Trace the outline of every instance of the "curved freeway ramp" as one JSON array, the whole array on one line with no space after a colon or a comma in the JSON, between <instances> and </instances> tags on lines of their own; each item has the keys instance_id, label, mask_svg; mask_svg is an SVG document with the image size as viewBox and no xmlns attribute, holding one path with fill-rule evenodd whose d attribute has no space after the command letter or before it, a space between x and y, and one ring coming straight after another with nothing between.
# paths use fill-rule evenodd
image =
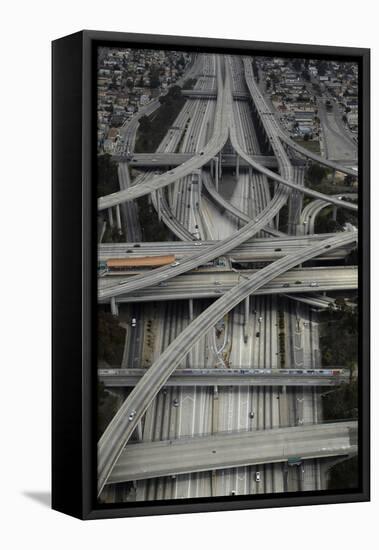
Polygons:
<instances>
[{"instance_id":1,"label":"curved freeway ramp","mask_svg":"<svg viewBox=\"0 0 379 550\"><path fill-rule=\"evenodd\" d=\"M333 169L342 173L356 177L358 176L358 172L356 170L327 159L316 154L298 144L289 137L280 126L276 120L274 115L270 110L268 106L267 107L265 115L271 119L273 124L276 128L277 134L280 139L289 146L303 156L318 163ZM245 77L248 88L251 94L251 83L255 84L252 67L251 60L250 58L244 58L243 62L244 62ZM254 96L258 93L263 99L257 87ZM252 97L254 101L253 94Z\"/></svg>"},{"instance_id":2,"label":"curved freeway ramp","mask_svg":"<svg viewBox=\"0 0 379 550\"><path fill-rule=\"evenodd\" d=\"M319 255L326 249L330 250L356 241L359 233L342 233L315 245L287 256L269 265L236 286L217 300L185 328L181 333L164 351L148 370L124 402L106 429L98 443L98 494L100 494L125 446L146 410L163 385L186 356L199 339L205 334L227 313L248 296L264 285L286 271Z\"/></svg>"},{"instance_id":3,"label":"curved freeway ramp","mask_svg":"<svg viewBox=\"0 0 379 550\"><path fill-rule=\"evenodd\" d=\"M191 158L187 161L171 170L153 178L144 184L137 186L102 197L98 198L98 209L102 210L153 192L174 182L190 174L203 166L211 160L224 146L228 138L228 126L226 122L227 112L227 108L225 104L225 97L222 80L220 56L217 56L217 71L218 85L214 124L212 137L202 151Z\"/></svg>"},{"instance_id":4,"label":"curved freeway ramp","mask_svg":"<svg viewBox=\"0 0 379 550\"><path fill-rule=\"evenodd\" d=\"M235 121L233 117L230 117L230 137L233 147L240 156L257 171L265 175L269 178L304 194L347 209L357 211L358 207L357 205L338 199L299 185L294 182L293 174L291 172L290 177L277 174L257 162L244 152L241 147L238 140ZM283 160L284 148L280 148L278 145L282 138L278 136L278 126L273 114L268 112L268 107L262 95L258 89L251 73L251 77L246 79L249 91L259 114L272 147L280 165L280 161Z\"/></svg>"}]
</instances>

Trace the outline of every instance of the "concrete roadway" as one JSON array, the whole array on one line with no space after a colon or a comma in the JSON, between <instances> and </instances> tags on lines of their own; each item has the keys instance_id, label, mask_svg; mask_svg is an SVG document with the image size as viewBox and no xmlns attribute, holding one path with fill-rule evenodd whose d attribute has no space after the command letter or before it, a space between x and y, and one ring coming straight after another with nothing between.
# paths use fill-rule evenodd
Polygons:
<instances>
[{"instance_id":1,"label":"concrete roadway","mask_svg":"<svg viewBox=\"0 0 379 550\"><path fill-rule=\"evenodd\" d=\"M193 152L180 152L176 153L168 152L160 152L158 151L153 153L134 153L128 163L129 166L135 168L152 168L171 167L178 166L190 160L194 154ZM276 169L278 164L275 156L253 155L253 159L266 167ZM236 160L235 154L227 153L222 154L222 167L235 168ZM248 163L242 159L241 162L240 167L248 167ZM120 157L120 164L124 164L123 157Z\"/></svg>"},{"instance_id":2,"label":"concrete roadway","mask_svg":"<svg viewBox=\"0 0 379 550\"><path fill-rule=\"evenodd\" d=\"M331 375L324 372L341 368L339 367L328 367L328 369L314 370L307 372L292 374L288 373L288 369L259 369L258 375L256 369L193 369L191 371L179 369L167 380L165 386L257 386L333 386L348 382L350 378L350 371L346 369L339 375ZM135 386L146 372L146 369L126 369L98 369L98 378L107 387L130 387Z\"/></svg>"},{"instance_id":3,"label":"concrete roadway","mask_svg":"<svg viewBox=\"0 0 379 550\"><path fill-rule=\"evenodd\" d=\"M204 270L184 274L161 285L141 289L137 292L117 297L116 303L131 303L148 301L179 300L209 298L216 298L230 290L244 278L250 277L256 270L233 271L227 270ZM356 266L339 266L337 267L326 267L295 269L280 276L257 290L256 295L291 293L301 293L343 290L356 290L358 283L358 271ZM99 283L102 289L111 284L114 285L116 281L122 282L135 275L116 275L100 278Z\"/></svg>"},{"instance_id":4,"label":"concrete roadway","mask_svg":"<svg viewBox=\"0 0 379 550\"><path fill-rule=\"evenodd\" d=\"M219 298L184 329L178 337L172 342L152 365L148 371L126 399L106 429L98 443L98 494L100 494L122 451L149 405L162 387L177 367L184 359L201 336L205 334L228 312L248 296L273 279L294 267L321 254L325 247L336 248L357 241L358 233L342 233L308 248L289 255L269 265ZM129 419L133 411L133 418Z\"/></svg>"},{"instance_id":5,"label":"concrete roadway","mask_svg":"<svg viewBox=\"0 0 379 550\"><path fill-rule=\"evenodd\" d=\"M233 116L233 100L230 85L230 80L228 64L226 63L225 86L223 86L220 64L220 56L217 56L217 66L218 90L213 131L213 135L203 150L181 165L141 185L114 193L98 199L98 209L102 210L153 192L172 183L192 173L206 164L221 151L233 129L230 126ZM357 171L335 164L304 149L294 142L280 129L274 116L268 109L266 102L256 86L253 78L251 64L248 59L244 59L245 71L248 87L263 122L267 120L266 131L270 128L268 135L273 146L273 141L280 135L280 140L287 142L299 152L312 159L337 169L344 173L357 176ZM242 151L236 140L231 136L233 147L242 158L257 170L275 181L282 183L307 195L322 199L328 202L336 204L335 199L313 190L299 186L294 183L293 174L283 174L279 175L256 162ZM273 147L279 166L285 155L284 149L281 155L277 155L278 143ZM357 210L357 206L341 201L339 205L348 209Z\"/></svg>"},{"instance_id":6,"label":"concrete roadway","mask_svg":"<svg viewBox=\"0 0 379 550\"><path fill-rule=\"evenodd\" d=\"M203 183L204 187L212 199L220 206L224 209L232 214L238 219L246 223L251 222L251 218L246 214L224 198L216 189L213 184L209 173L203 171ZM267 233L272 236L279 237L283 235L281 232L271 227L268 226L264 228L265 233Z\"/></svg>"},{"instance_id":7,"label":"concrete roadway","mask_svg":"<svg viewBox=\"0 0 379 550\"><path fill-rule=\"evenodd\" d=\"M317 241L325 240L334 234L325 233L306 236L285 236L273 239L265 238L255 238L240 245L225 255L227 259L237 262L273 261L287 254L295 251L301 248L305 248ZM171 241L162 241L164 242L108 243L101 243L99 247L99 254L98 259L101 261L114 258L130 258L133 253L136 257L145 256L156 256L170 254L174 254L177 260L195 254L201 246L207 247L215 244L215 241L187 242ZM318 259L327 260L343 259L350 252L351 248L342 248L326 252Z\"/></svg>"},{"instance_id":8,"label":"concrete roadway","mask_svg":"<svg viewBox=\"0 0 379 550\"><path fill-rule=\"evenodd\" d=\"M187 473L270 463L287 462L290 457L298 457L302 460L342 456L351 456L357 453L357 421L351 421L285 428L278 428L269 430L225 433L214 435L157 442L129 444L123 451L107 483L115 483Z\"/></svg>"},{"instance_id":9,"label":"concrete roadway","mask_svg":"<svg viewBox=\"0 0 379 550\"><path fill-rule=\"evenodd\" d=\"M192 156L191 159L169 171L155 177L142 185L136 186L127 190L120 191L98 199L98 209L101 210L114 206L122 202L134 199L153 192L160 188L164 187L192 173L206 164L222 149L228 138L228 126L226 122L226 118L228 114L224 98L222 78L220 64L220 56L217 56L217 71L218 89L213 130L212 137L201 152Z\"/></svg>"},{"instance_id":10,"label":"concrete roadway","mask_svg":"<svg viewBox=\"0 0 379 550\"><path fill-rule=\"evenodd\" d=\"M305 233L314 234L314 230L316 218L322 210L331 205L321 200L314 200L306 205L301 213L300 220L300 224L302 224L305 229ZM355 193L343 193L334 196L337 198L340 197L355 199L359 196Z\"/></svg>"},{"instance_id":11,"label":"concrete roadway","mask_svg":"<svg viewBox=\"0 0 379 550\"><path fill-rule=\"evenodd\" d=\"M249 59L245 60L245 72L247 84L256 108L259 113L270 143L273 148L279 164L285 154L284 149L280 150L277 141L289 142L292 147L301 152L304 148L300 147L283 133L278 124L275 117L268 107L266 102L261 93L260 93L253 77L251 64ZM309 196L323 200L332 204L335 204L350 210L357 210L358 206L344 201L340 201L332 197L302 186L295 184L292 172L290 177L284 177L275 173L261 165L243 151L239 144L235 127L235 122L231 116L230 125L230 137L233 147L239 155L255 169L275 181ZM304 149L308 156L318 162L331 164L333 168L337 165ZM338 170L351 175L357 176L357 172L348 168L338 165Z\"/></svg>"}]
</instances>

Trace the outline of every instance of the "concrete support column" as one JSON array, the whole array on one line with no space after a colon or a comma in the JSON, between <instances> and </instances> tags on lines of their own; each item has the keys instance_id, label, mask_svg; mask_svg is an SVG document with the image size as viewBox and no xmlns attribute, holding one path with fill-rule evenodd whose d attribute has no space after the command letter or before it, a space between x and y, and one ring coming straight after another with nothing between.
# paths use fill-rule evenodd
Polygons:
<instances>
[{"instance_id":1,"label":"concrete support column","mask_svg":"<svg viewBox=\"0 0 379 550\"><path fill-rule=\"evenodd\" d=\"M278 212L275 218L275 227L278 231L279 229L279 224L280 216L280 212Z\"/></svg>"},{"instance_id":2,"label":"concrete support column","mask_svg":"<svg viewBox=\"0 0 379 550\"><path fill-rule=\"evenodd\" d=\"M202 171L200 168L197 172L198 180L198 187L199 197L201 196L202 190Z\"/></svg>"},{"instance_id":3,"label":"concrete support column","mask_svg":"<svg viewBox=\"0 0 379 550\"><path fill-rule=\"evenodd\" d=\"M247 296L244 301L244 324L243 328L244 338L244 342L246 343L248 339L248 328L249 324L250 304L250 298L251 297Z\"/></svg>"},{"instance_id":4,"label":"concrete support column","mask_svg":"<svg viewBox=\"0 0 379 550\"><path fill-rule=\"evenodd\" d=\"M157 190L155 192L155 198L157 206L157 208L158 220L161 221L161 207L160 192L161 191Z\"/></svg>"},{"instance_id":5,"label":"concrete support column","mask_svg":"<svg viewBox=\"0 0 379 550\"><path fill-rule=\"evenodd\" d=\"M219 160L218 164L219 172L219 178L223 177L222 176L222 153L220 150L219 155Z\"/></svg>"},{"instance_id":6,"label":"concrete support column","mask_svg":"<svg viewBox=\"0 0 379 550\"><path fill-rule=\"evenodd\" d=\"M137 424L136 431L138 440L141 441L142 441L143 437L142 425L142 421L140 420Z\"/></svg>"},{"instance_id":7,"label":"concrete support column","mask_svg":"<svg viewBox=\"0 0 379 550\"><path fill-rule=\"evenodd\" d=\"M119 312L118 307L118 305L116 301L115 297L111 297L110 303L111 311L112 315L117 316L118 316Z\"/></svg>"},{"instance_id":8,"label":"concrete support column","mask_svg":"<svg viewBox=\"0 0 379 550\"><path fill-rule=\"evenodd\" d=\"M214 157L213 162L214 160L214 170L215 182L216 190L218 193L219 185L219 159L218 157Z\"/></svg>"},{"instance_id":9,"label":"concrete support column","mask_svg":"<svg viewBox=\"0 0 379 550\"><path fill-rule=\"evenodd\" d=\"M193 299L189 299L189 320L192 321L194 317L193 304Z\"/></svg>"},{"instance_id":10,"label":"concrete support column","mask_svg":"<svg viewBox=\"0 0 379 550\"><path fill-rule=\"evenodd\" d=\"M337 221L337 206L333 206L332 217L333 221Z\"/></svg>"},{"instance_id":11,"label":"concrete support column","mask_svg":"<svg viewBox=\"0 0 379 550\"><path fill-rule=\"evenodd\" d=\"M114 226L114 221L112 207L111 207L109 208L108 209L108 214L109 224L112 229Z\"/></svg>"},{"instance_id":12,"label":"concrete support column","mask_svg":"<svg viewBox=\"0 0 379 550\"><path fill-rule=\"evenodd\" d=\"M336 170L334 168L332 175L332 184L336 184L335 183Z\"/></svg>"},{"instance_id":13,"label":"concrete support column","mask_svg":"<svg viewBox=\"0 0 379 550\"><path fill-rule=\"evenodd\" d=\"M120 234L122 231L121 221L120 210L120 206L118 203L116 206L116 216L117 228Z\"/></svg>"},{"instance_id":14,"label":"concrete support column","mask_svg":"<svg viewBox=\"0 0 379 550\"><path fill-rule=\"evenodd\" d=\"M240 162L240 158L238 154L236 156L236 178L238 181L239 177L239 172Z\"/></svg>"}]
</instances>

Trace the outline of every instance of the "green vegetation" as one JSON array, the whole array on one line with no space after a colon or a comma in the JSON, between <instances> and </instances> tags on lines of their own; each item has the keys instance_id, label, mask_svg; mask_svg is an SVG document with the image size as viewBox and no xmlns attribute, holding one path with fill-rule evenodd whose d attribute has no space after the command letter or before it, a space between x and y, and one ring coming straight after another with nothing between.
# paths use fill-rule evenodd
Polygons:
<instances>
[{"instance_id":1,"label":"green vegetation","mask_svg":"<svg viewBox=\"0 0 379 550\"><path fill-rule=\"evenodd\" d=\"M334 490L339 489L353 489L358 487L359 476L358 469L358 457L356 456L337 464L330 469L329 476L328 489Z\"/></svg>"},{"instance_id":2,"label":"green vegetation","mask_svg":"<svg viewBox=\"0 0 379 550\"><path fill-rule=\"evenodd\" d=\"M159 98L161 105L152 115L142 117L138 128L135 149L135 153L150 153L155 152L157 148L173 123L185 103L185 99L182 94L180 86L174 86L169 89L167 94Z\"/></svg>"},{"instance_id":3,"label":"green vegetation","mask_svg":"<svg viewBox=\"0 0 379 550\"><path fill-rule=\"evenodd\" d=\"M320 314L320 326L321 332L320 341L320 345L322 357L322 364L325 366L342 366L346 368L352 368L357 363L358 353L358 307L352 305L348 305L343 298L336 298L334 305L330 305L327 311Z\"/></svg>"},{"instance_id":4,"label":"green vegetation","mask_svg":"<svg viewBox=\"0 0 379 550\"><path fill-rule=\"evenodd\" d=\"M351 185L345 185L345 179L342 185L332 181L333 170L329 168L320 165L316 163L312 163L306 172L305 177L305 185L321 193L328 194L334 194L352 192Z\"/></svg>"},{"instance_id":5,"label":"green vegetation","mask_svg":"<svg viewBox=\"0 0 379 550\"><path fill-rule=\"evenodd\" d=\"M318 141L314 141L307 139L300 140L296 139L295 141L301 146L310 151L315 153L320 154L320 146Z\"/></svg>"},{"instance_id":6,"label":"green vegetation","mask_svg":"<svg viewBox=\"0 0 379 550\"><path fill-rule=\"evenodd\" d=\"M116 226L112 227L111 228L108 224L107 226L102 240L103 243L110 243L125 242L126 238L124 233L122 231L120 232Z\"/></svg>"},{"instance_id":7,"label":"green vegetation","mask_svg":"<svg viewBox=\"0 0 379 550\"><path fill-rule=\"evenodd\" d=\"M326 421L349 419L356 419L358 416L358 392L357 381L355 380L348 384L344 384L338 387L338 388L323 395L323 416Z\"/></svg>"},{"instance_id":8,"label":"green vegetation","mask_svg":"<svg viewBox=\"0 0 379 550\"><path fill-rule=\"evenodd\" d=\"M164 224L159 221L157 214L152 204L149 204L149 200L147 196L143 196L135 200L138 207L138 213L142 231L143 240L147 242L162 241L170 240L172 237L170 232Z\"/></svg>"},{"instance_id":9,"label":"green vegetation","mask_svg":"<svg viewBox=\"0 0 379 550\"><path fill-rule=\"evenodd\" d=\"M193 78L188 78L183 84L182 88L185 90L189 90L193 89L197 81L197 79Z\"/></svg>"},{"instance_id":10,"label":"green vegetation","mask_svg":"<svg viewBox=\"0 0 379 550\"><path fill-rule=\"evenodd\" d=\"M112 419L116 413L118 409L118 398L107 390L102 382L98 382L98 394L97 409L98 413L97 422L97 435L98 439L99 439Z\"/></svg>"},{"instance_id":11,"label":"green vegetation","mask_svg":"<svg viewBox=\"0 0 379 550\"><path fill-rule=\"evenodd\" d=\"M117 165L112 159L111 155L106 154L98 156L97 161L97 197L103 196L119 191L119 185L118 176Z\"/></svg>"},{"instance_id":12,"label":"green vegetation","mask_svg":"<svg viewBox=\"0 0 379 550\"><path fill-rule=\"evenodd\" d=\"M120 326L117 317L106 311L98 310L98 330L97 334L98 340L98 361L104 361L113 366L119 366L121 365L125 342L125 329Z\"/></svg>"}]
</instances>

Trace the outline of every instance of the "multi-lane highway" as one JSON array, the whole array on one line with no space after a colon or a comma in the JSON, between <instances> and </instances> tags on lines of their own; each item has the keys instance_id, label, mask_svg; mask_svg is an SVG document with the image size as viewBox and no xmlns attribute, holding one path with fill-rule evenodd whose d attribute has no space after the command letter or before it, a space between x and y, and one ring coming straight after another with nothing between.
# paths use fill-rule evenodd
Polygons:
<instances>
[{"instance_id":1,"label":"multi-lane highway","mask_svg":"<svg viewBox=\"0 0 379 550\"><path fill-rule=\"evenodd\" d=\"M298 461L320 458L354 455L357 451L357 421L324 424L315 424L307 426L284 428L251 432L229 433L157 442L132 444L127 446L121 456L108 481L114 483L163 476L174 476L180 474L270 463L287 462L292 457L297 457Z\"/></svg>"},{"instance_id":2,"label":"multi-lane highway","mask_svg":"<svg viewBox=\"0 0 379 550\"><path fill-rule=\"evenodd\" d=\"M337 367L330 367L326 369L297 369L293 368L283 369L254 369L244 368L234 369L230 368L196 369L178 369L167 381L164 387L175 386L213 386L303 386L334 386L350 381L350 370ZM98 378L107 387L134 387L145 373L146 369L138 369L129 368L125 369L98 369Z\"/></svg>"},{"instance_id":3,"label":"multi-lane highway","mask_svg":"<svg viewBox=\"0 0 379 550\"><path fill-rule=\"evenodd\" d=\"M135 156L133 150L137 123L131 130L133 137L127 162L140 172L134 180L122 183L120 192L99 199L99 210L125 204L148 193L160 219L181 242L141 243L132 235L127 243L107 244L99 246L99 260L173 254L175 258L171 265L140 274L101 274L98 294L100 302L146 302L131 307L145 307L146 333L154 335L153 343L142 344L143 321L133 310L131 335L136 349L131 367L144 367L111 374L108 368L100 372L100 380L111 386L135 386L101 437L98 447L98 493L128 479L137 482L136 500L264 492L295 490L296 478L287 480L280 462L302 452L308 488L320 488L320 457L355 453L356 441L337 442L346 436L340 424L333 436L316 424L323 418L317 387L349 381L347 371L337 376L320 372L317 323L313 321L310 307L278 297L299 295L311 301L315 292L357 288L357 268L332 265L356 247L358 232L345 232L333 235L286 236L278 228L278 217L293 191L309 195L321 202L356 211L357 205L307 189L296 178L296 162L283 145L303 154L303 150L286 137L255 83L249 59L207 55L197 57L193 75L199 77L193 92L186 94L187 102L155 153ZM186 441L189 462L181 470L173 448L184 435L206 434L245 429L253 445L262 449L262 456L252 458L250 443L237 441L250 457L237 463L223 435L203 437L203 450L191 446L191 440ZM310 432L279 457L276 432L291 424L299 434L305 423L311 422ZM249 107L253 107L271 147L271 156L262 156ZM357 172L343 164L331 163L307 152L307 158L348 174ZM309 261L327 261L331 268L294 268ZM246 369L257 366L262 373L233 375L231 365ZM257 262L256 270L236 270L232 263ZM158 444L129 442L137 427L142 442L156 440ZM284 350L277 345L281 326L286 326ZM263 483L256 483L254 464L261 464ZM120 178L126 178L128 167L121 154ZM131 466L144 469L143 474L126 470ZM253 438L267 434L266 443ZM209 442L215 455L209 461ZM279 354L286 367L279 369ZM305 481L298 480L299 488L305 488ZM145 465L155 459L157 467ZM129 211L129 224L136 211ZM189 310L180 300L189 300ZM200 306L197 298L208 298ZM162 438L172 442L160 446ZM139 453L145 454L137 466Z\"/></svg>"},{"instance_id":4,"label":"multi-lane highway","mask_svg":"<svg viewBox=\"0 0 379 550\"><path fill-rule=\"evenodd\" d=\"M205 333L213 326L229 311L244 299L266 283L295 266L308 260L320 254L326 248L336 248L342 245L357 241L357 233L346 233L333 237L299 252L294 253L274 262L235 287L217 300L193 321L181 333L165 350L149 369L147 373L127 398L106 429L98 444L98 493L102 490L119 456L149 404L172 373L189 352L201 335Z\"/></svg>"},{"instance_id":5,"label":"multi-lane highway","mask_svg":"<svg viewBox=\"0 0 379 550\"><path fill-rule=\"evenodd\" d=\"M187 273L156 286L143 288L136 292L129 293L117 297L117 304L124 303L155 301L217 298L230 290L244 278L250 277L255 270L245 270L241 271L224 269L216 270L209 269ZM290 270L256 291L256 295L264 295L288 293L298 294L303 293L325 292L357 289L358 281L358 271L356 266L340 266L336 267L307 268ZM99 288L105 288L109 285L113 286L116 280L121 284L135 275L131 273L127 275L113 275L99 280Z\"/></svg>"}]
</instances>

